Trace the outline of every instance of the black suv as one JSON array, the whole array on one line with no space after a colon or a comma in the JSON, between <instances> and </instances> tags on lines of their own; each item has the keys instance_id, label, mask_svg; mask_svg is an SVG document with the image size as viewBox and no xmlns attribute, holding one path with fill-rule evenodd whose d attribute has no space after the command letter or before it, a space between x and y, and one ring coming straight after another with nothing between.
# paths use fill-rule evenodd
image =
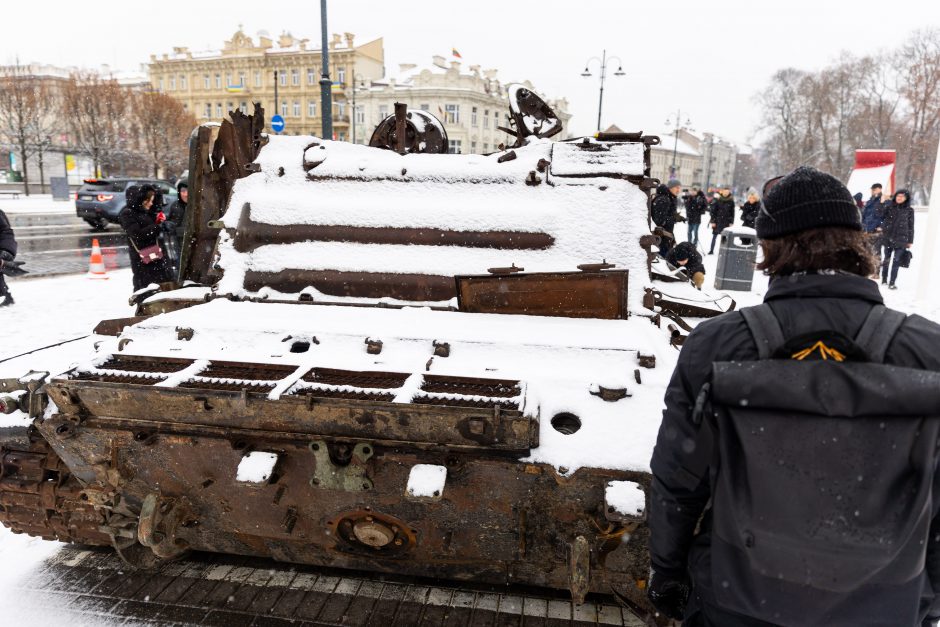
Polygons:
<instances>
[{"instance_id":1,"label":"black suv","mask_svg":"<svg viewBox=\"0 0 940 627\"><path fill-rule=\"evenodd\" d=\"M109 223L118 223L118 216L126 205L125 191L129 186L148 184L156 186L162 190L167 210L171 204L177 200L177 191L173 185L167 181L157 179L137 178L109 178L107 179L87 179L75 195L76 211L77 216L83 219L96 231L104 230Z\"/></svg>"}]
</instances>

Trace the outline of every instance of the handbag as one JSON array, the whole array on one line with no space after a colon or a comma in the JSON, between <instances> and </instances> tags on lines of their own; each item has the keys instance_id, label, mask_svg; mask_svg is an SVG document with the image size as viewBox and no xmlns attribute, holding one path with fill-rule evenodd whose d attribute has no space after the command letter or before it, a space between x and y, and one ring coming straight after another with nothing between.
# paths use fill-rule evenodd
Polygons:
<instances>
[{"instance_id":1,"label":"handbag","mask_svg":"<svg viewBox=\"0 0 940 627\"><path fill-rule=\"evenodd\" d=\"M899 266L903 268L909 268L912 260L912 252L908 249L904 249L901 253L899 261Z\"/></svg>"},{"instance_id":2,"label":"handbag","mask_svg":"<svg viewBox=\"0 0 940 627\"><path fill-rule=\"evenodd\" d=\"M163 252L159 244L159 243L140 249L134 244L133 239L129 237L128 239L135 250L138 254L142 263L146 265L163 258Z\"/></svg>"}]
</instances>

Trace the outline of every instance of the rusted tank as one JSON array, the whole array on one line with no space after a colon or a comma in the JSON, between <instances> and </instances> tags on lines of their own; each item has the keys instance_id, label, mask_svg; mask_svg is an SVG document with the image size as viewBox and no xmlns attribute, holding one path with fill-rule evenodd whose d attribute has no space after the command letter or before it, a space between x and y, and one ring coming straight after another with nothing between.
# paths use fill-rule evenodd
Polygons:
<instances>
[{"instance_id":1,"label":"rusted tank","mask_svg":"<svg viewBox=\"0 0 940 627\"><path fill-rule=\"evenodd\" d=\"M27 437L5 441L0 459L0 521L15 531L72 542L113 546L128 563L150 569L192 550L266 556L288 562L492 583L520 583L568 590L578 603L590 592L615 593L640 614L647 609L643 590L648 573L644 516L651 454L668 370L655 366L682 342L683 315L714 315L732 306L722 295L702 293L657 271L648 216L649 148L659 139L635 133L550 141L561 125L534 93L513 89L509 145L491 156L434 154L447 146L446 131L432 115L400 108L377 129L370 146L263 134L263 111L196 129L191 146L191 202L180 282L136 295L139 317L99 324L100 343L79 365L61 374L40 373L0 383L32 420Z\"/></svg>"}]
</instances>

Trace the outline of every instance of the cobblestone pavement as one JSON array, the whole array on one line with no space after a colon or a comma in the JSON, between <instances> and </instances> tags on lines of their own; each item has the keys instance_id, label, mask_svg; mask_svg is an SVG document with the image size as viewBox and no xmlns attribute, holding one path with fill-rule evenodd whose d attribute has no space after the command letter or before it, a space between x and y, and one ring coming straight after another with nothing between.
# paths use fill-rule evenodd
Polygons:
<instances>
[{"instance_id":1,"label":"cobblestone pavement","mask_svg":"<svg viewBox=\"0 0 940 627\"><path fill-rule=\"evenodd\" d=\"M602 625L641 627L645 624L626 609L600 599L577 606L548 590L537 594L507 589L455 587L444 583L369 576L234 556L200 554L166 565L158 574L131 570L110 550L66 546L18 586L31 607L55 608L75 624L93 624L97 620L139 625L200 625L278 627L282 625L416 627L582 627Z\"/></svg>"}]
</instances>

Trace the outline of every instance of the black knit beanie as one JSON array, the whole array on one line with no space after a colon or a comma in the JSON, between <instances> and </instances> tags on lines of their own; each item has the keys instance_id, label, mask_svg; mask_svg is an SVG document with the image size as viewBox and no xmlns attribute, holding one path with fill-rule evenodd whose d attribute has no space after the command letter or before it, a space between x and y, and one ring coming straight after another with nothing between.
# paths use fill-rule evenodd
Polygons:
<instances>
[{"instance_id":1,"label":"black knit beanie","mask_svg":"<svg viewBox=\"0 0 940 627\"><path fill-rule=\"evenodd\" d=\"M835 177L810 167L800 167L784 177L768 191L763 200L763 210L757 215L756 228L758 238L771 239L813 228L838 226L862 230L857 204L848 189Z\"/></svg>"}]
</instances>

